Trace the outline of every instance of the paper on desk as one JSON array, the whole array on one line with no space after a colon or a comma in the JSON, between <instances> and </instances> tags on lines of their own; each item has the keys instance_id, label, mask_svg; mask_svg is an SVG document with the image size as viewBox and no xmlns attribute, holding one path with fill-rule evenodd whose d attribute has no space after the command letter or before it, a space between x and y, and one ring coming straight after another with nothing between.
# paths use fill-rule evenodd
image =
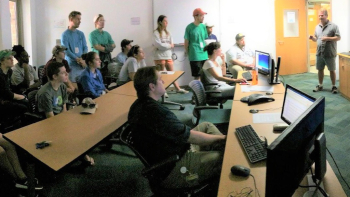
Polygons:
<instances>
[{"instance_id":1,"label":"paper on desk","mask_svg":"<svg viewBox=\"0 0 350 197\"><path fill-rule=\"evenodd\" d=\"M244 92L258 91L267 92L272 92L274 91L274 87L272 86L259 86L257 85L253 86L241 85L241 91Z\"/></svg>"},{"instance_id":2,"label":"paper on desk","mask_svg":"<svg viewBox=\"0 0 350 197\"><path fill-rule=\"evenodd\" d=\"M161 71L161 74L174 74L176 72L174 71Z\"/></svg>"},{"instance_id":3,"label":"paper on desk","mask_svg":"<svg viewBox=\"0 0 350 197\"><path fill-rule=\"evenodd\" d=\"M253 114L253 123L283 123L283 121L280 117L281 113L259 113L257 114Z\"/></svg>"}]
</instances>

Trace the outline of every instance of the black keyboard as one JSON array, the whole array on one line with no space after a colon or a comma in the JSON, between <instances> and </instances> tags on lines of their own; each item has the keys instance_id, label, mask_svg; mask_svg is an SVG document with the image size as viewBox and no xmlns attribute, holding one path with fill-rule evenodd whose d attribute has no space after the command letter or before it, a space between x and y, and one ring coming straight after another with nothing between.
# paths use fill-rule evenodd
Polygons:
<instances>
[{"instance_id":1,"label":"black keyboard","mask_svg":"<svg viewBox=\"0 0 350 197\"><path fill-rule=\"evenodd\" d=\"M251 72L247 71L247 72L242 73L242 77L246 79L248 81L252 81L252 76Z\"/></svg>"},{"instance_id":2,"label":"black keyboard","mask_svg":"<svg viewBox=\"0 0 350 197\"><path fill-rule=\"evenodd\" d=\"M248 125L236 128L236 134L244 149L251 163L255 163L259 161L264 160L267 158L267 153L266 148L267 144L266 141L262 141L254 130L251 125Z\"/></svg>"}]
</instances>

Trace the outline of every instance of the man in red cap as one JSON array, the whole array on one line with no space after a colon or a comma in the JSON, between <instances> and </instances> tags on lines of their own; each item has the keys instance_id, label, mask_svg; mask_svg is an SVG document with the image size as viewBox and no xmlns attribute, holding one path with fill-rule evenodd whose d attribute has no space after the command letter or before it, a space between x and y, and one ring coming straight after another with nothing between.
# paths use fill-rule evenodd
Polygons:
<instances>
[{"instance_id":1,"label":"man in red cap","mask_svg":"<svg viewBox=\"0 0 350 197\"><path fill-rule=\"evenodd\" d=\"M202 24L204 19L204 15L208 13L205 12L199 8L198 8L193 11L194 22L189 24L186 28L184 39L185 39L184 45L185 49L185 53L189 55L188 56L190 63L192 75L196 81L200 79L200 70L202 67L204 63L208 58L208 57L207 53L202 50L205 46L205 41L204 41L208 36L206 29L206 25Z\"/></svg>"}]
</instances>

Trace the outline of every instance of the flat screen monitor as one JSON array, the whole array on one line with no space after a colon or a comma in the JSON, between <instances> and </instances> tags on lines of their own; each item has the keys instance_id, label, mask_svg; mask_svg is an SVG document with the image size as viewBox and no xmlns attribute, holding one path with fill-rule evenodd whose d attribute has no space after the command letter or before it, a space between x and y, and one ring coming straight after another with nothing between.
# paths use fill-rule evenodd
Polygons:
<instances>
[{"instance_id":1,"label":"flat screen monitor","mask_svg":"<svg viewBox=\"0 0 350 197\"><path fill-rule=\"evenodd\" d=\"M298 117L310 107L316 99L313 97L291 86L287 84L286 86L283 105L282 107L281 118L284 121L288 124L290 124L295 121Z\"/></svg>"},{"instance_id":2,"label":"flat screen monitor","mask_svg":"<svg viewBox=\"0 0 350 197\"><path fill-rule=\"evenodd\" d=\"M315 147L316 138L324 132L324 121L325 101L325 97L320 97L309 107L293 122L285 129L281 135L268 146L267 150L266 173L266 190L265 197L287 197L292 196L312 165L319 159Z\"/></svg>"},{"instance_id":3,"label":"flat screen monitor","mask_svg":"<svg viewBox=\"0 0 350 197\"><path fill-rule=\"evenodd\" d=\"M264 52L256 50L255 53L255 64L258 69L258 72L264 75L268 75L270 74L271 64L271 58L269 53Z\"/></svg>"}]
</instances>

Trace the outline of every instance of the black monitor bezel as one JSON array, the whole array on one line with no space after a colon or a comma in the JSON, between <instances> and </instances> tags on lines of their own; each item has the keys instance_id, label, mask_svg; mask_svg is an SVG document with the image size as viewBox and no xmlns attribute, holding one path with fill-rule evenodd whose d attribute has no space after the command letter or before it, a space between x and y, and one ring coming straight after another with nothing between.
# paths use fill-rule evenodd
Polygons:
<instances>
[{"instance_id":1,"label":"black monitor bezel","mask_svg":"<svg viewBox=\"0 0 350 197\"><path fill-rule=\"evenodd\" d=\"M289 125L292 123L284 117L283 116L284 108L287 94L287 90L289 89L293 89L292 90L297 92L313 100L314 103L316 100L316 98L309 95L304 92L301 91L288 84L286 84L286 86L284 95L283 106L282 104L281 118L283 121Z\"/></svg>"},{"instance_id":2,"label":"black monitor bezel","mask_svg":"<svg viewBox=\"0 0 350 197\"><path fill-rule=\"evenodd\" d=\"M255 50L255 68L258 65L257 60L257 54L259 53L267 55L269 57L268 64L268 69L267 71L261 70L263 69L258 68L258 72L264 75L270 75L271 69L271 58L272 60L270 53L265 52L257 50Z\"/></svg>"}]
</instances>

